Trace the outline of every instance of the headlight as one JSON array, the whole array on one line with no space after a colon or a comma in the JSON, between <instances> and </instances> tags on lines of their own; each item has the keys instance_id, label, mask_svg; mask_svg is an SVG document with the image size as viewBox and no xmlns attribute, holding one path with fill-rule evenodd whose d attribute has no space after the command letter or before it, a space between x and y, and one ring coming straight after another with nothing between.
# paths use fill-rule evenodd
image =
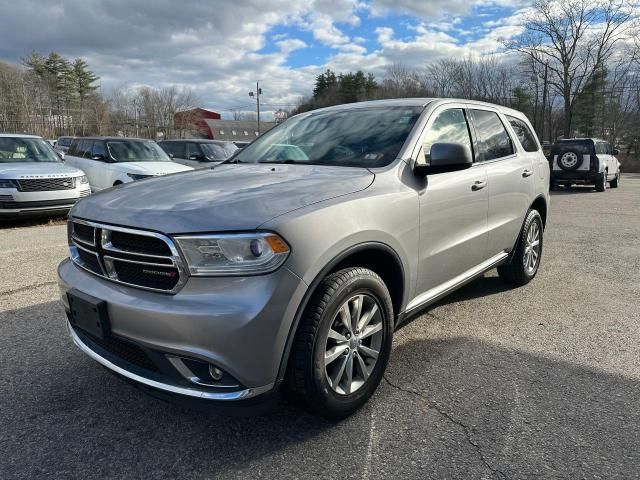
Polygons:
<instances>
[{"instance_id":1,"label":"headlight","mask_svg":"<svg viewBox=\"0 0 640 480\"><path fill-rule=\"evenodd\" d=\"M269 273L279 268L289 255L290 248L282 238L273 233L228 234L175 237L175 239L187 262L189 271L193 275L199 276L216 275L248 275Z\"/></svg>"},{"instance_id":2,"label":"headlight","mask_svg":"<svg viewBox=\"0 0 640 480\"><path fill-rule=\"evenodd\" d=\"M16 184L14 180L8 179L0 179L0 188L16 188Z\"/></svg>"},{"instance_id":3,"label":"headlight","mask_svg":"<svg viewBox=\"0 0 640 480\"><path fill-rule=\"evenodd\" d=\"M135 181L142 180L144 179L153 177L153 175L138 174L128 173L126 175Z\"/></svg>"},{"instance_id":4,"label":"headlight","mask_svg":"<svg viewBox=\"0 0 640 480\"><path fill-rule=\"evenodd\" d=\"M78 177L78 179L77 180L79 184L86 184L88 183L88 179L86 175L85 175Z\"/></svg>"}]
</instances>

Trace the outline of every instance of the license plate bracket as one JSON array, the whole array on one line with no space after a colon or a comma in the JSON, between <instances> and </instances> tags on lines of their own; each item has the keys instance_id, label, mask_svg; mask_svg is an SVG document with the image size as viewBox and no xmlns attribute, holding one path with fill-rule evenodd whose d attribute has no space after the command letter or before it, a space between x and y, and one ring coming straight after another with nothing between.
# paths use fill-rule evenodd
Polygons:
<instances>
[{"instance_id":1,"label":"license plate bracket","mask_svg":"<svg viewBox=\"0 0 640 480\"><path fill-rule=\"evenodd\" d=\"M106 302L102 300L86 294L75 289L71 289L67 294L70 310L69 320L74 327L81 329L94 336L103 339L110 335L110 323L109 321Z\"/></svg>"}]
</instances>

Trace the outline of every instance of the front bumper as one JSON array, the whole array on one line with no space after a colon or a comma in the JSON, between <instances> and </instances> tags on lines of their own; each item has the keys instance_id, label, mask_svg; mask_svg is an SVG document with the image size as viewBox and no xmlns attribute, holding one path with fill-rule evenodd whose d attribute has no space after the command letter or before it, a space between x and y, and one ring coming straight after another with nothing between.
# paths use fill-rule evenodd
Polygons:
<instances>
[{"instance_id":1,"label":"front bumper","mask_svg":"<svg viewBox=\"0 0 640 480\"><path fill-rule=\"evenodd\" d=\"M77 201L91 193L90 187L87 183L86 185L80 185L74 189L66 190L49 191L21 192L16 189L4 189L0 190L0 216L9 217L31 215L35 215L47 213L67 212Z\"/></svg>"},{"instance_id":2,"label":"front bumper","mask_svg":"<svg viewBox=\"0 0 640 480\"><path fill-rule=\"evenodd\" d=\"M208 401L231 402L242 401L268 393L277 385L279 372L292 322L306 289L306 284L285 267L269 275L233 278L191 277L179 293L172 295L147 291L113 283L80 269L67 259L58 267L58 279L62 301L69 312L67 293L72 288L105 301L113 338L145 352L158 369L136 367L131 362L128 354L119 354L120 349L106 351L101 344L80 330L75 330L67 321L67 327L74 342L85 353L105 367L130 381L169 395ZM238 387L234 389L205 386L190 382L171 367L167 359L175 356L205 362L216 366L237 380Z\"/></svg>"}]
</instances>

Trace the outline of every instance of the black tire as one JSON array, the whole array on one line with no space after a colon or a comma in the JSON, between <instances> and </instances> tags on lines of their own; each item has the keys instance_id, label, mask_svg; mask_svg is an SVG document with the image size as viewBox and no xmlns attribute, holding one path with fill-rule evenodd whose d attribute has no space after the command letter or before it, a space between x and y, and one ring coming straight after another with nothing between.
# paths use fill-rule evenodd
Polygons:
<instances>
[{"instance_id":1,"label":"black tire","mask_svg":"<svg viewBox=\"0 0 640 480\"><path fill-rule=\"evenodd\" d=\"M595 184L595 188L597 192L603 192L606 190L607 184L607 173L606 171L601 174L599 174L596 180Z\"/></svg>"},{"instance_id":2,"label":"black tire","mask_svg":"<svg viewBox=\"0 0 640 480\"><path fill-rule=\"evenodd\" d=\"M340 270L327 276L316 289L309 302L302 317L295 337L287 372L287 391L302 399L308 408L317 414L331 420L337 420L347 417L363 405L372 395L381 381L391 352L393 332L393 306L387 287L379 276L373 271L358 266ZM341 394L336 392L328 381L324 357L328 334L334 323L339 310L352 297L359 294L369 295L376 302L382 323L382 340L378 357L369 376L359 388L350 394Z\"/></svg>"},{"instance_id":3,"label":"black tire","mask_svg":"<svg viewBox=\"0 0 640 480\"><path fill-rule=\"evenodd\" d=\"M614 179L610 181L609 186L610 184L610 188L618 188L619 186L620 175L620 171L618 171Z\"/></svg>"},{"instance_id":4,"label":"black tire","mask_svg":"<svg viewBox=\"0 0 640 480\"><path fill-rule=\"evenodd\" d=\"M582 164L584 159L583 157L583 153L577 150L567 150L558 154L557 163L559 167L563 170L568 171L574 171L578 169Z\"/></svg>"},{"instance_id":5,"label":"black tire","mask_svg":"<svg viewBox=\"0 0 640 480\"><path fill-rule=\"evenodd\" d=\"M543 239L544 229L542 219L538 210L529 210L526 217L514 251L508 263L498 267L498 273L501 279L506 282L517 285L526 285L534 278L538 271L543 251ZM535 267L532 271L525 267L525 260L527 245L527 236L533 222L536 223L539 231L539 249Z\"/></svg>"}]
</instances>

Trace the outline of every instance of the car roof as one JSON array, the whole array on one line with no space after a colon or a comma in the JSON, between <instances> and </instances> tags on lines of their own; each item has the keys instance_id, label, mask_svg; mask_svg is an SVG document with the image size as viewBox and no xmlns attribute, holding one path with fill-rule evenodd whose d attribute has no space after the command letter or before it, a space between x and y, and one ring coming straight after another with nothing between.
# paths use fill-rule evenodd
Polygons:
<instances>
[{"instance_id":1,"label":"car roof","mask_svg":"<svg viewBox=\"0 0 640 480\"><path fill-rule=\"evenodd\" d=\"M513 116L526 120L526 116L520 111L507 107L487 102L456 98L405 98L367 101L337 105L310 111L304 113L313 113L321 111L340 111L370 107L419 107L423 108L429 105L436 105L451 103L462 103L470 105L491 107L496 109L504 114Z\"/></svg>"},{"instance_id":2,"label":"car roof","mask_svg":"<svg viewBox=\"0 0 640 480\"><path fill-rule=\"evenodd\" d=\"M75 140L101 140L105 141L114 140L121 140L142 141L154 141L150 139L140 138L129 137L111 136L90 136L88 137L74 137Z\"/></svg>"},{"instance_id":3,"label":"car roof","mask_svg":"<svg viewBox=\"0 0 640 480\"><path fill-rule=\"evenodd\" d=\"M34 138L41 139L42 137L35 135L15 133L0 133L0 138Z\"/></svg>"},{"instance_id":4,"label":"car roof","mask_svg":"<svg viewBox=\"0 0 640 480\"><path fill-rule=\"evenodd\" d=\"M169 139L165 140L162 140L157 143L170 142L180 142L201 143L233 143L233 141L222 140L202 139Z\"/></svg>"}]
</instances>

